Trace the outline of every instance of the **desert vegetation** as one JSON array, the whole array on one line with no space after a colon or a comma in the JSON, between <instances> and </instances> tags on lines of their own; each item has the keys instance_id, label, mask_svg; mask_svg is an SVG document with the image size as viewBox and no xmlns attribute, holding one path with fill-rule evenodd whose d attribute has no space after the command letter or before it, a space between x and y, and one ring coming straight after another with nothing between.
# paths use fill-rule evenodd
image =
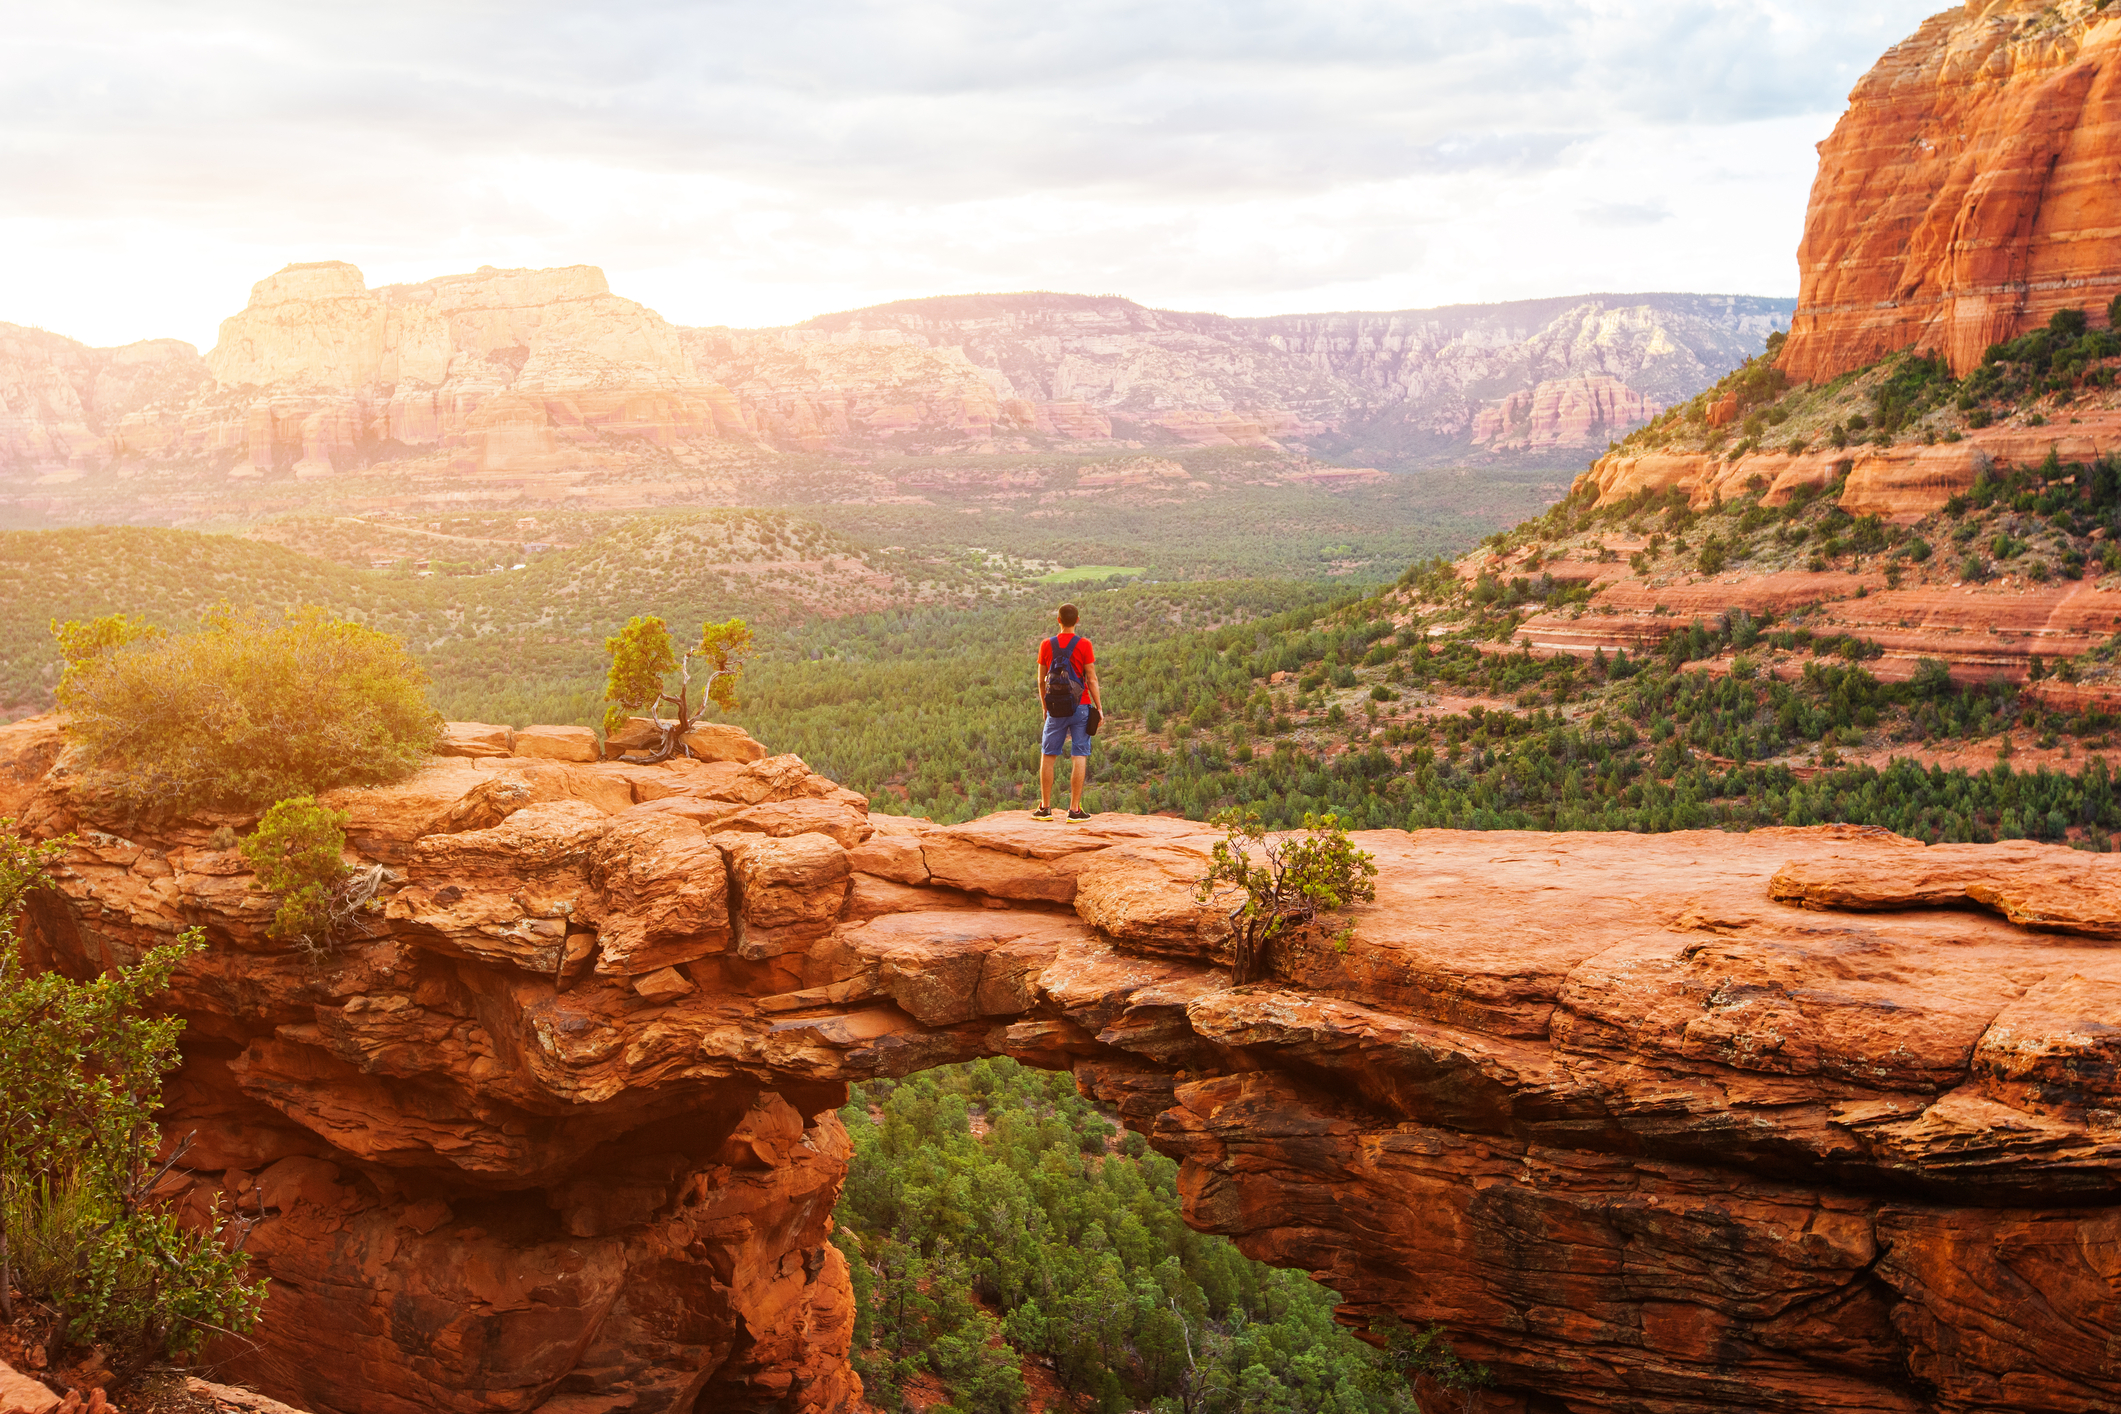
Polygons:
<instances>
[{"instance_id":1,"label":"desert vegetation","mask_svg":"<svg viewBox=\"0 0 2121 1414\"><path fill-rule=\"evenodd\" d=\"M1224 1239L1193 1232L1180 1219L1176 1166L1080 1098L1071 1077L995 1059L858 1085L841 1114L856 1148L833 1239L851 1264L858 1304L854 1357L871 1405L886 1412L944 1401L959 1414L1012 1414L1025 1407L1027 1375L1100 1411L1156 1410L1159 1414L1222 1414L1281 1409L1319 1414L1415 1414L1407 1374L1444 1372L1461 1383L1479 1375L1455 1361L1437 1334L1396 1343L1400 1363L1355 1339L1331 1319L1337 1296L1304 1276L1248 1260Z\"/></svg>"},{"instance_id":2,"label":"desert vegetation","mask_svg":"<svg viewBox=\"0 0 2121 1414\"><path fill-rule=\"evenodd\" d=\"M85 982L27 966L17 925L25 898L63 851L63 842L31 844L0 818L0 1318L46 1332L53 1348L84 1350L113 1385L133 1380L156 1361L193 1352L212 1334L247 1329L263 1303L264 1283L248 1280L239 1235L190 1229L153 1196L158 1181L183 1155L186 1141L158 1160L161 1132L154 1122L163 1076L177 1065L181 1019L150 1016L145 1009L185 958L203 945L196 930Z\"/></svg>"},{"instance_id":3,"label":"desert vegetation","mask_svg":"<svg viewBox=\"0 0 2121 1414\"><path fill-rule=\"evenodd\" d=\"M2011 419L2025 427L2043 427L2084 400L2112 390L2121 367L2121 332L2110 326L2117 311L2108 307L2109 328L2091 329L2084 309L2057 310L2047 326L1987 348L1980 364L1963 378L1955 378L1945 360L1932 350L1913 348L1818 385L1794 385L1776 364L1785 336L1771 335L1765 351L1692 399L1668 409L1611 446L1624 453L1658 450L1706 450L1731 461L1755 449L1803 454L1912 442L1931 443L1962 441L1965 433ZM1731 415L1711 426L1712 411L1726 404Z\"/></svg>"},{"instance_id":4,"label":"desert vegetation","mask_svg":"<svg viewBox=\"0 0 2121 1414\"><path fill-rule=\"evenodd\" d=\"M92 784L135 811L207 806L252 807L341 785L383 782L407 774L423 761L437 740L441 720L425 699L425 675L398 639L310 606L278 616L217 608L193 633L169 634L121 616L53 626L68 662L57 691L70 737L83 752Z\"/></svg>"},{"instance_id":5,"label":"desert vegetation","mask_svg":"<svg viewBox=\"0 0 2121 1414\"><path fill-rule=\"evenodd\" d=\"M604 645L611 656L605 696L608 705L602 726L608 739L625 729L629 712L648 711L657 737L641 760L652 763L670 758L694 723L696 712L710 705L729 713L737 709L736 682L752 642L752 632L741 618L703 625L699 642L681 653L673 647L665 623L658 617L636 615ZM701 676L697 698L692 694L695 659ZM671 721L661 721L664 708L671 709Z\"/></svg>"}]
</instances>

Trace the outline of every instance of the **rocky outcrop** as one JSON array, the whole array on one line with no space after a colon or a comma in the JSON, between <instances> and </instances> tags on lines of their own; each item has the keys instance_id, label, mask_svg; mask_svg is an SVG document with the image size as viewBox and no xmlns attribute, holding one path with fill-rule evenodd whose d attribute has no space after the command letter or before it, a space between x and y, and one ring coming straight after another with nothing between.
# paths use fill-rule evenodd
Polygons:
<instances>
[{"instance_id":1,"label":"rocky outcrop","mask_svg":"<svg viewBox=\"0 0 2121 1414\"><path fill-rule=\"evenodd\" d=\"M211 382L207 368L192 346L175 340L150 340L111 349L96 349L42 330L0 323L0 468L37 476L64 477L107 465L113 459L115 429L129 415L152 402L186 400Z\"/></svg>"},{"instance_id":2,"label":"rocky outcrop","mask_svg":"<svg viewBox=\"0 0 2121 1414\"><path fill-rule=\"evenodd\" d=\"M1840 450L1825 446L1793 455L1786 450L1752 450L1731 455L1689 450L1618 450L1597 458L1573 483L1573 493L1594 493L1593 505L1607 506L1641 492L1660 494L1677 488L1696 509L1761 490L1764 504L1783 505L1798 486L1820 488L1845 477L1847 483L1838 502L1853 514L1871 514L1912 520L1943 508L1950 497L1970 490L1983 471L2036 467L2052 452L2062 463L2087 462L2121 452L2121 408L2085 407L2054 425L2022 419L1964 432L1958 442L1858 444Z\"/></svg>"},{"instance_id":3,"label":"rocky outcrop","mask_svg":"<svg viewBox=\"0 0 2121 1414\"><path fill-rule=\"evenodd\" d=\"M2057 308L2087 309L2102 326L2106 304L2121 290L2121 242L2110 166L2121 141L2121 16L2097 0L1970 0L1934 16L1882 58L1851 94L1849 109L1823 144L1799 253L1800 297L1780 366L1799 380L1823 381L1911 345L1937 349L1964 375L1989 345L2044 323Z\"/></svg>"},{"instance_id":4,"label":"rocky outcrop","mask_svg":"<svg viewBox=\"0 0 2121 1414\"><path fill-rule=\"evenodd\" d=\"M1006 815L955 827L883 817L790 757L641 766L485 755L444 758L400 785L335 793L357 854L392 871L384 917L320 964L265 938L270 905L202 821L128 822L82 790L51 718L0 728L0 813L74 843L29 917L36 955L70 971L111 965L191 924L209 938L170 993L190 1025L164 1122L195 1137L174 1195L200 1222L245 1219L272 1290L256 1347L228 1352L231 1370L271 1394L325 1412L851 1409L847 1273L824 1233L849 1150L833 1113L849 1081L994 1053L1064 1069L1179 1161L1188 1222L1332 1283L1352 1320L1443 1321L1461 1352L1496 1368L1490 1411L2094 1410L2121 1402L2121 1131L2113 1033L2121 1018L2121 862L2039 846L1931 847L1852 827L1654 836L1367 832L1379 885L1345 948L1301 939L1280 949L1264 982L1230 986L1214 909L1193 897L1210 835L1190 821L1105 815L1076 830Z\"/></svg>"},{"instance_id":5,"label":"rocky outcrop","mask_svg":"<svg viewBox=\"0 0 2121 1414\"><path fill-rule=\"evenodd\" d=\"M1609 375L1592 375L1570 379L1545 381L1481 410L1473 422L1472 441L1493 450L1550 450L1595 445L1596 438L1614 436L1647 420L1661 410L1661 406Z\"/></svg>"},{"instance_id":6,"label":"rocky outcrop","mask_svg":"<svg viewBox=\"0 0 2121 1414\"><path fill-rule=\"evenodd\" d=\"M1988 584L1940 582L1892 588L1881 571L1801 571L1695 577L1689 582L1650 584L1627 575L1625 565L1597 566L1566 564L1549 567L1556 578L1596 584L1599 592L1584 611L1541 612L1525 619L1515 638L1537 653L1655 652L1671 633L1697 621L1711 624L1736 611L1782 619L1802 610L1806 629L1824 638L1848 634L1877 645L1882 656L1866 663L1866 670L1885 681L1907 681L1924 658L1943 661L1958 682L2028 682L2036 656L2052 663L2102 645L2121 629L2121 591L2094 582L2009 580ZM2111 687L2086 688L2073 696L2063 684L2044 689L2054 705L2112 711L2120 699Z\"/></svg>"},{"instance_id":7,"label":"rocky outcrop","mask_svg":"<svg viewBox=\"0 0 2121 1414\"><path fill-rule=\"evenodd\" d=\"M644 445L668 451L690 440L750 435L725 390L696 381L673 328L647 308L611 294L601 272L589 266L537 271L482 269L471 274L369 290L357 268L339 261L289 267L254 286L246 309L225 321L207 360L215 391L191 402L166 401L122 421L115 452L149 464L203 460L237 476L326 478L381 462L434 459L458 474L519 473L632 465Z\"/></svg>"}]
</instances>

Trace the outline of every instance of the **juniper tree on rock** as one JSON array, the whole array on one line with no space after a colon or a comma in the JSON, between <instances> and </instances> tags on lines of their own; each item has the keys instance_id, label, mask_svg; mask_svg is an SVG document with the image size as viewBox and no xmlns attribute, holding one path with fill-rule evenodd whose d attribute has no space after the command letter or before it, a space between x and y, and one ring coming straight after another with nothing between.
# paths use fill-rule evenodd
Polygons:
<instances>
[{"instance_id":1,"label":"juniper tree on rock","mask_svg":"<svg viewBox=\"0 0 2121 1414\"><path fill-rule=\"evenodd\" d=\"M684 738L696 723L696 715L711 703L725 712L736 709L736 682L752 644L752 632L742 618L703 625L699 643L680 654L674 647L664 621L660 617L636 615L604 644L612 659L607 681L605 728L607 739L623 730L629 712L647 711L659 734L655 747L646 753L624 755L621 760L652 765L685 751ZM706 675L697 700L692 695L696 671ZM661 709L671 707L674 717L666 724ZM670 690L668 680L676 674L675 692Z\"/></svg>"},{"instance_id":2,"label":"juniper tree on rock","mask_svg":"<svg viewBox=\"0 0 2121 1414\"><path fill-rule=\"evenodd\" d=\"M1232 808L1215 813L1210 822L1226 833L1213 847L1209 872L1198 882L1197 897L1204 904L1223 897L1234 887L1237 899L1228 914L1233 982L1242 985L1268 974L1273 946L1280 938L1307 930L1323 917L1375 899L1373 855L1354 847L1336 815L1304 815L1302 834L1270 836L1256 810ZM1350 921L1333 938L1336 947L1344 949L1354 927Z\"/></svg>"}]
</instances>

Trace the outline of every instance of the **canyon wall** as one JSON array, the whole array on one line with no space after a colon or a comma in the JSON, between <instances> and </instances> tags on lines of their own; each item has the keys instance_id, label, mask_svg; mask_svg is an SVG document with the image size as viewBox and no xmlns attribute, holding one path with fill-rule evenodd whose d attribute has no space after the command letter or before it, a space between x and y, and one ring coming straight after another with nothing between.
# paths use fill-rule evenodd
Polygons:
<instances>
[{"instance_id":1,"label":"canyon wall","mask_svg":"<svg viewBox=\"0 0 2121 1414\"><path fill-rule=\"evenodd\" d=\"M81 785L54 719L0 726L0 815L73 843L29 917L33 954L75 974L121 962L193 925L208 937L169 995L189 1024L164 1123L189 1141L167 1190L198 1222L243 1222L272 1290L255 1345L222 1350L234 1376L323 1414L849 1410L847 1270L825 1231L849 1149L834 1114L849 1081L996 1053L1063 1069L1179 1162L1187 1221L1333 1284L1351 1321L1443 1322L1461 1353L1495 1367L1486 1411L2091 1411L2121 1404L2121 952L2121 860L2023 844L1931 847L1848 826L1655 836L1369 831L1379 890L1344 947L1301 937L1277 950L1268 979L1232 987L1216 914L1192 893L1212 836L1190 821L1105 815L1076 830L1009 815L948 827L867 813L863 799L729 732L699 742L711 761L593 763L578 733L455 725L447 756L398 786L333 792L359 862L383 868L385 906L368 935L314 960L263 935L273 906L216 829L248 817L128 821Z\"/></svg>"},{"instance_id":2,"label":"canyon wall","mask_svg":"<svg viewBox=\"0 0 2121 1414\"><path fill-rule=\"evenodd\" d=\"M42 330L0 323L0 469L62 473L105 464L110 459L113 431L126 416L151 403L186 400L211 384L211 374L193 346L174 340L150 340L116 348L96 349Z\"/></svg>"},{"instance_id":3,"label":"canyon wall","mask_svg":"<svg viewBox=\"0 0 2121 1414\"><path fill-rule=\"evenodd\" d=\"M1599 295L1410 311L1234 318L1150 309L1116 297L1038 294L958 296L908 301L814 319L788 337L900 338L936 348L955 347L1039 415L1051 407L1087 407L1132 438L1282 442L1316 452L1398 466L1547 457L1597 445L1698 391L1760 349L1768 334L1786 325L1789 302L1729 296ZM1528 437L1522 427L1527 403L1557 407ZM1586 387L1610 391L1606 397L1583 397Z\"/></svg>"},{"instance_id":4,"label":"canyon wall","mask_svg":"<svg viewBox=\"0 0 2121 1414\"><path fill-rule=\"evenodd\" d=\"M1976 364L1987 346L2044 323L2057 308L2086 308L2102 326L2107 303L2121 291L2121 202L2111 177L2114 154L2121 144L2121 16L2099 0L1971 0L1933 17L1885 55L1851 93L1849 109L1823 144L1798 257L1801 295L1780 365L1798 380L1822 381L1912 345L1937 349L1962 376Z\"/></svg>"},{"instance_id":5,"label":"canyon wall","mask_svg":"<svg viewBox=\"0 0 2121 1414\"><path fill-rule=\"evenodd\" d=\"M602 479L715 478L761 453L1126 451L1155 446L1250 446L1397 465L1551 458L1598 444L1713 381L1786 320L1788 304L1731 297L1603 296L1427 311L1246 320L1154 310L1117 298L1030 294L909 301L768 330L683 329L612 291L595 267L477 272L372 289L352 264L294 264L257 284L204 359L170 340L100 351L30 329L0 336L0 482L58 485L178 473L220 481L324 481L375 475L514 496Z\"/></svg>"}]
</instances>

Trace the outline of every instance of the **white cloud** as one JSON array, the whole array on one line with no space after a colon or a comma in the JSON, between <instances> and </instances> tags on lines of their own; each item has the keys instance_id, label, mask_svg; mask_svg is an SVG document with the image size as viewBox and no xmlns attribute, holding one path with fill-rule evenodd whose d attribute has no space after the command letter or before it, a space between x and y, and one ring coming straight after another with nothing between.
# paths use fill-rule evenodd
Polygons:
<instances>
[{"instance_id":1,"label":"white cloud","mask_svg":"<svg viewBox=\"0 0 2121 1414\"><path fill-rule=\"evenodd\" d=\"M290 6L269 0L78 0L65 7L6 0L9 39L0 100L0 315L104 343L165 332L207 343L253 281L290 260L353 259L377 283L487 264L600 263L619 289L686 323L773 323L896 297L961 290L1046 288L1121 292L1152 303L1245 313L1657 287L1789 294L1812 157L1855 79L1935 1L1851 7L1822 0L1538 0L1336 4L794 0L778 5L698 3Z\"/></svg>"}]
</instances>

